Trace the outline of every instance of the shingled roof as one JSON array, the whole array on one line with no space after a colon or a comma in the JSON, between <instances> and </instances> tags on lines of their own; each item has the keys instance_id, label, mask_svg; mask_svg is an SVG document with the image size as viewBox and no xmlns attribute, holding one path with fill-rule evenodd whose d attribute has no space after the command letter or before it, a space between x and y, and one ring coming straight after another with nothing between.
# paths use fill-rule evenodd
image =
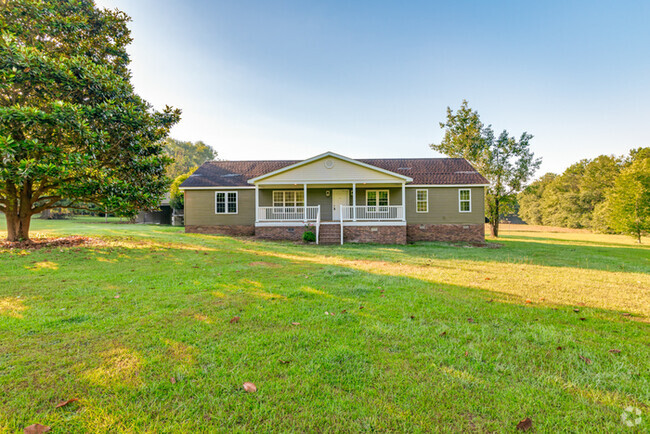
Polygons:
<instances>
[{"instance_id":1,"label":"shingled roof","mask_svg":"<svg viewBox=\"0 0 650 434\"><path fill-rule=\"evenodd\" d=\"M357 161L412 178L414 180L409 184L426 185L459 185L488 184L487 180L481 175L463 158L422 158L418 159L355 159ZM180 188L207 187L228 187L249 186L248 180L283 168L298 163L303 160L261 160L257 161L212 161L204 163L182 184Z\"/></svg>"}]
</instances>

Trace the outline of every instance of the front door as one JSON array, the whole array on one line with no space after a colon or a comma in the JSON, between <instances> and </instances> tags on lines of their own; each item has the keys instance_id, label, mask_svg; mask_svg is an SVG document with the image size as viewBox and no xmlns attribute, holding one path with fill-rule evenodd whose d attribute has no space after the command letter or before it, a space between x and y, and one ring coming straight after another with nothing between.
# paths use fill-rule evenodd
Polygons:
<instances>
[{"instance_id":1,"label":"front door","mask_svg":"<svg viewBox=\"0 0 650 434\"><path fill-rule=\"evenodd\" d=\"M334 221L339 221L341 217L341 205L349 205L349 189L332 189L332 215Z\"/></svg>"}]
</instances>

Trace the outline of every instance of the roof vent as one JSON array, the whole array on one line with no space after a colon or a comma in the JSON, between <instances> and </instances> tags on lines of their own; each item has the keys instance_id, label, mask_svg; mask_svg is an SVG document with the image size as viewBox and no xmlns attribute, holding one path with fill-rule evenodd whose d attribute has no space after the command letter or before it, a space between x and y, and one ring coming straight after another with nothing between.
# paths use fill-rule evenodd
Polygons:
<instances>
[{"instance_id":1,"label":"roof vent","mask_svg":"<svg viewBox=\"0 0 650 434\"><path fill-rule=\"evenodd\" d=\"M413 168L409 167L400 167L396 170L410 170Z\"/></svg>"},{"instance_id":2,"label":"roof vent","mask_svg":"<svg viewBox=\"0 0 650 434\"><path fill-rule=\"evenodd\" d=\"M228 174L220 175L223 177L230 177L241 176L241 174L232 173Z\"/></svg>"},{"instance_id":3,"label":"roof vent","mask_svg":"<svg viewBox=\"0 0 650 434\"><path fill-rule=\"evenodd\" d=\"M464 174L474 174L478 172L476 171L457 171L453 173Z\"/></svg>"}]
</instances>

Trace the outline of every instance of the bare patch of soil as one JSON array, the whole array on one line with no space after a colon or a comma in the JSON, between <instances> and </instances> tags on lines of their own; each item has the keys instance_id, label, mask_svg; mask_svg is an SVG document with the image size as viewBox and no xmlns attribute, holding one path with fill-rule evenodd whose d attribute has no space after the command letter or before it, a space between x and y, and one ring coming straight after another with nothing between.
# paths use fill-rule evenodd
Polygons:
<instances>
[{"instance_id":1,"label":"bare patch of soil","mask_svg":"<svg viewBox=\"0 0 650 434\"><path fill-rule=\"evenodd\" d=\"M502 232L539 232L562 233L584 233L588 234L593 232L591 230L585 229L566 228L562 227L542 226L538 225L516 224L505 224L501 223L499 227L500 234ZM486 223L486 231L490 232L489 231L490 226Z\"/></svg>"},{"instance_id":2,"label":"bare patch of soil","mask_svg":"<svg viewBox=\"0 0 650 434\"><path fill-rule=\"evenodd\" d=\"M252 262L247 265L252 266L259 266L276 268L280 266L279 264L268 262L262 261L258 261L256 262Z\"/></svg>"}]
</instances>

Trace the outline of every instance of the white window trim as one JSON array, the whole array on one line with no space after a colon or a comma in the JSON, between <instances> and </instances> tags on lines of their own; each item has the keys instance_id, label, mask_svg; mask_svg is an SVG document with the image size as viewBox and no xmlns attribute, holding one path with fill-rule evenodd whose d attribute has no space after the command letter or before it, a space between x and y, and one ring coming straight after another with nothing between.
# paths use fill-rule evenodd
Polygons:
<instances>
[{"instance_id":1,"label":"white window trim","mask_svg":"<svg viewBox=\"0 0 650 434\"><path fill-rule=\"evenodd\" d=\"M231 191L215 191L215 214L220 214L218 215L225 214L238 214L238 193L239 192L230 190ZM217 195L221 193L221 194L224 194L225 202L225 211L223 212L218 212L217 209ZM234 193L235 195L235 207L236 211L234 212L229 212L228 207L228 195Z\"/></svg>"},{"instance_id":2,"label":"white window trim","mask_svg":"<svg viewBox=\"0 0 650 434\"><path fill-rule=\"evenodd\" d=\"M428 203L429 205L428 198L428 190L426 189L418 189L416 190L415 199L415 205L416 213L428 213ZM426 194L426 198L424 201L426 205L426 209L427 210L423 211L418 210L418 193L421 192L425 192Z\"/></svg>"},{"instance_id":3,"label":"white window trim","mask_svg":"<svg viewBox=\"0 0 650 434\"><path fill-rule=\"evenodd\" d=\"M471 213L472 211L471 190L472 189L459 189L458 191L458 195L459 205L458 205L460 214L461 213ZM461 192L463 192L464 191L468 191L469 193L469 199L465 200L461 200ZM463 202L468 202L469 204L469 210L462 210L461 203Z\"/></svg>"},{"instance_id":4,"label":"white window trim","mask_svg":"<svg viewBox=\"0 0 650 434\"><path fill-rule=\"evenodd\" d=\"M272 190L271 201L273 208L296 208L303 207L305 198L304 197L304 190ZM286 192L292 192L296 195L296 199L293 205L286 205ZM283 196L282 205L275 205L275 192L281 192ZM303 194L303 202L302 200L303 205L298 205L297 194Z\"/></svg>"},{"instance_id":5,"label":"white window trim","mask_svg":"<svg viewBox=\"0 0 650 434\"><path fill-rule=\"evenodd\" d=\"M378 193L381 192L386 192L387 194L387 205L385 206L390 206L390 190L384 189L370 189L365 191L365 199L366 199L365 203L366 207L370 207L369 203L368 202L368 193L371 192L377 192L377 203L375 207L383 206L384 205L379 205L379 197Z\"/></svg>"}]
</instances>

